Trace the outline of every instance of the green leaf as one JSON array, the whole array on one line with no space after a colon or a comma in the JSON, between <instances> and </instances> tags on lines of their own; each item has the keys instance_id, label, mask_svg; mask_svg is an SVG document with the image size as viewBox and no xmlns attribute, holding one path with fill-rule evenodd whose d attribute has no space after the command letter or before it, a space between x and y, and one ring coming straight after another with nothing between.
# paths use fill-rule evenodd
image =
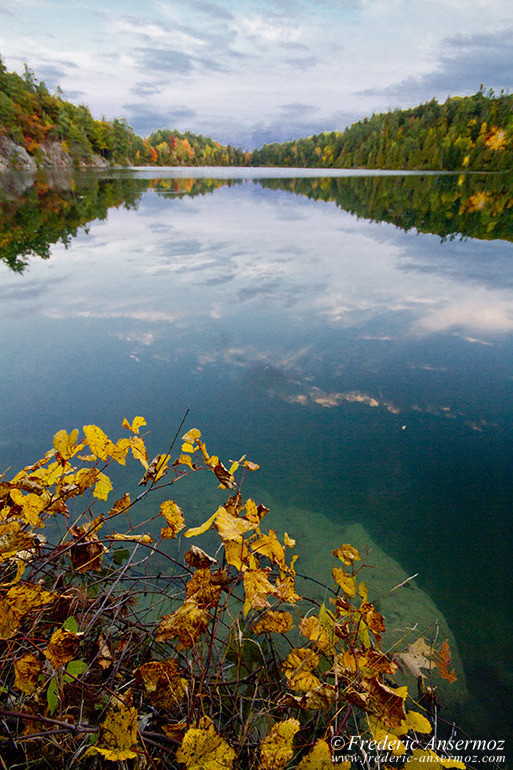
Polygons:
<instances>
[{"instance_id":1,"label":"green leaf","mask_svg":"<svg viewBox=\"0 0 513 770\"><path fill-rule=\"evenodd\" d=\"M86 662L79 660L73 660L68 663L66 669L66 673L64 677L64 682L69 683L67 682L73 681L74 678L77 678L87 670L88 666Z\"/></svg>"},{"instance_id":2,"label":"green leaf","mask_svg":"<svg viewBox=\"0 0 513 770\"><path fill-rule=\"evenodd\" d=\"M66 630L70 631L76 634L78 631L78 625L76 619L72 616L71 616L64 622L62 627L65 631Z\"/></svg>"},{"instance_id":3,"label":"green leaf","mask_svg":"<svg viewBox=\"0 0 513 770\"><path fill-rule=\"evenodd\" d=\"M50 715L52 715L56 709L58 705L59 700L58 685L57 679L54 675L50 681L48 686L47 693L47 699L49 711Z\"/></svg>"},{"instance_id":4,"label":"green leaf","mask_svg":"<svg viewBox=\"0 0 513 770\"><path fill-rule=\"evenodd\" d=\"M126 549L122 548L114 549L113 558L112 556L113 562L117 565L121 565L125 560L129 558L130 552Z\"/></svg>"}]
</instances>

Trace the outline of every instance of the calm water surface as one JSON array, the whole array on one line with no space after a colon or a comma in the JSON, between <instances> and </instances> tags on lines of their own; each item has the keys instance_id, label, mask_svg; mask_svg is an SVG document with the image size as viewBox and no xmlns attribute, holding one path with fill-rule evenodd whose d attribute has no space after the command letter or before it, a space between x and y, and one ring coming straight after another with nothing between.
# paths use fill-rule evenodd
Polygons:
<instances>
[{"instance_id":1,"label":"calm water surface","mask_svg":"<svg viewBox=\"0 0 513 770\"><path fill-rule=\"evenodd\" d=\"M57 430L95 422L117 437L123 416L144 415L151 430L150 446L162 452L188 405L191 425L199 426L213 449L225 459L245 452L262 466L259 482L276 501L318 511L341 523L356 521L427 590L447 619L457 639L471 692L491 715L482 728L504 738L512 720L513 670L510 648L513 620L512 602L513 348L513 183L507 178L371 175L292 179L290 169L273 180L270 169L246 180L249 170L225 170L213 181L185 170L157 174L153 169L140 174L40 182L17 197L12 183L4 186L1 285L2 405L0 467L19 467L39 457ZM54 241L65 231L69 245Z\"/></svg>"}]
</instances>

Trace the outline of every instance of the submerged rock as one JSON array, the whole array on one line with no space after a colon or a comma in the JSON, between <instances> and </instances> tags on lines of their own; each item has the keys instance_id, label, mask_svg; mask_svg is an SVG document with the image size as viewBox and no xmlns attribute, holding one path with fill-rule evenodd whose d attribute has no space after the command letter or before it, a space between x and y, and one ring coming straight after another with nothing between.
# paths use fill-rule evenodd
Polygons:
<instances>
[{"instance_id":1,"label":"submerged rock","mask_svg":"<svg viewBox=\"0 0 513 770\"><path fill-rule=\"evenodd\" d=\"M346 543L355 546L361 554L362 562L354 562L357 569L364 561L369 567L361 570L358 577L368 588L369 599L384 616L386 631L380 647L390 656L403 651L421 634L438 649L448 639L452 657L451 668L454 667L457 679L451 684L434 672L432 676L442 708L456 717L463 712L463 708L469 697L464 670L455 638L443 614L428 594L419 587L416 580L408 580L411 576L376 544L361 524L338 525L321 514L272 503L265 494L266 503L271 509L269 524L282 539L282 529L297 541L296 551L299 556L296 565L297 574L296 589L300 595L329 603L331 592L327 589L335 587L331 572L333 567L343 566L339 559L332 556L332 550ZM417 697L417 679L406 670L401 669L396 681L406 684L413 697ZM426 684L430 684L430 673L426 670Z\"/></svg>"}]
</instances>

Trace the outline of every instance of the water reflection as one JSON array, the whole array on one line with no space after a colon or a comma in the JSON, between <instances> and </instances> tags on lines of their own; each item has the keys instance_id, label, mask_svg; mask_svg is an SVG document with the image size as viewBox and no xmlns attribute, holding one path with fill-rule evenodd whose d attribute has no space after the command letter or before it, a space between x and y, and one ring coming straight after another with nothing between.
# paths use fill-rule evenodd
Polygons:
<instances>
[{"instance_id":1,"label":"water reflection","mask_svg":"<svg viewBox=\"0 0 513 770\"><path fill-rule=\"evenodd\" d=\"M507 629L513 630L513 609L503 601L512 568L511 492L513 418L510 407L513 388L513 260L505 193L512 185L506 177L393 177L370 177L248 182L204 179L140 179L120 174L71 177L3 193L1 317L3 364L0 379L4 400L0 457L2 469L41 455L55 430L96 423L115 436L123 417L144 414L152 428L152 440L158 452L183 414L183 401L193 409L193 418L227 458L247 453L262 464L264 484L275 498L304 511L317 510L342 523L359 522L413 574L422 567L421 581L447 616L471 674L469 685L483 697L479 671L485 666L505 694L510 654ZM486 190L481 209L461 203ZM483 632L468 627L478 604ZM467 240L445 237L459 231Z\"/></svg>"},{"instance_id":2,"label":"water reflection","mask_svg":"<svg viewBox=\"0 0 513 770\"><path fill-rule=\"evenodd\" d=\"M254 182L267 189L284 190L319 201L331 201L345 211L375 222L388 222L403 230L435 234L443 238L469 237L485 240L500 239L508 241L513 240L513 178L508 174L424 175L387 175L375 176L346 174L339 177L279 179L254 178ZM96 173L75 175L69 172L39 174L36 179L15 175L2 177L0 188L0 258L14 271L23 272L30 257L49 258L51 245L59 242L66 244L92 221L105 219L110 208L137 208L144 190L155 189L161 197L168 198L209 194L223 185L240 184L242 180L194 178L180 176L152 178L124 173ZM169 254L184 253L179 244L171 244ZM418 264L409 268L428 272L430 265ZM293 214L283 212L289 221Z\"/></svg>"}]
</instances>

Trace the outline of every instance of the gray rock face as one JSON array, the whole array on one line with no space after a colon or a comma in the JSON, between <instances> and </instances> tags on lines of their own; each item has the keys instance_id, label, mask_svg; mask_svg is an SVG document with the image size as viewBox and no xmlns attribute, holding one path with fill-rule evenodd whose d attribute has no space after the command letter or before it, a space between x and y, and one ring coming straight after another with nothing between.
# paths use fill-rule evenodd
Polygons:
<instances>
[{"instance_id":1,"label":"gray rock face","mask_svg":"<svg viewBox=\"0 0 513 770\"><path fill-rule=\"evenodd\" d=\"M57 141L45 143L37 148L33 157L21 146L3 136L0 140L0 173L13 172L35 173L38 168L51 169L72 169L74 165L72 156L63 148L62 143ZM107 168L109 164L101 156L94 154L88 163L80 161L79 168Z\"/></svg>"},{"instance_id":2,"label":"gray rock face","mask_svg":"<svg viewBox=\"0 0 513 770\"><path fill-rule=\"evenodd\" d=\"M51 142L42 146L39 150L41 157L39 165L42 167L61 168L71 168L73 164L70 154L63 149L60 142Z\"/></svg>"},{"instance_id":3,"label":"gray rock face","mask_svg":"<svg viewBox=\"0 0 513 770\"><path fill-rule=\"evenodd\" d=\"M4 137L0 139L0 171L4 172L9 171L17 171L33 173L38 169L35 161L22 146L18 145L10 139Z\"/></svg>"}]
</instances>

